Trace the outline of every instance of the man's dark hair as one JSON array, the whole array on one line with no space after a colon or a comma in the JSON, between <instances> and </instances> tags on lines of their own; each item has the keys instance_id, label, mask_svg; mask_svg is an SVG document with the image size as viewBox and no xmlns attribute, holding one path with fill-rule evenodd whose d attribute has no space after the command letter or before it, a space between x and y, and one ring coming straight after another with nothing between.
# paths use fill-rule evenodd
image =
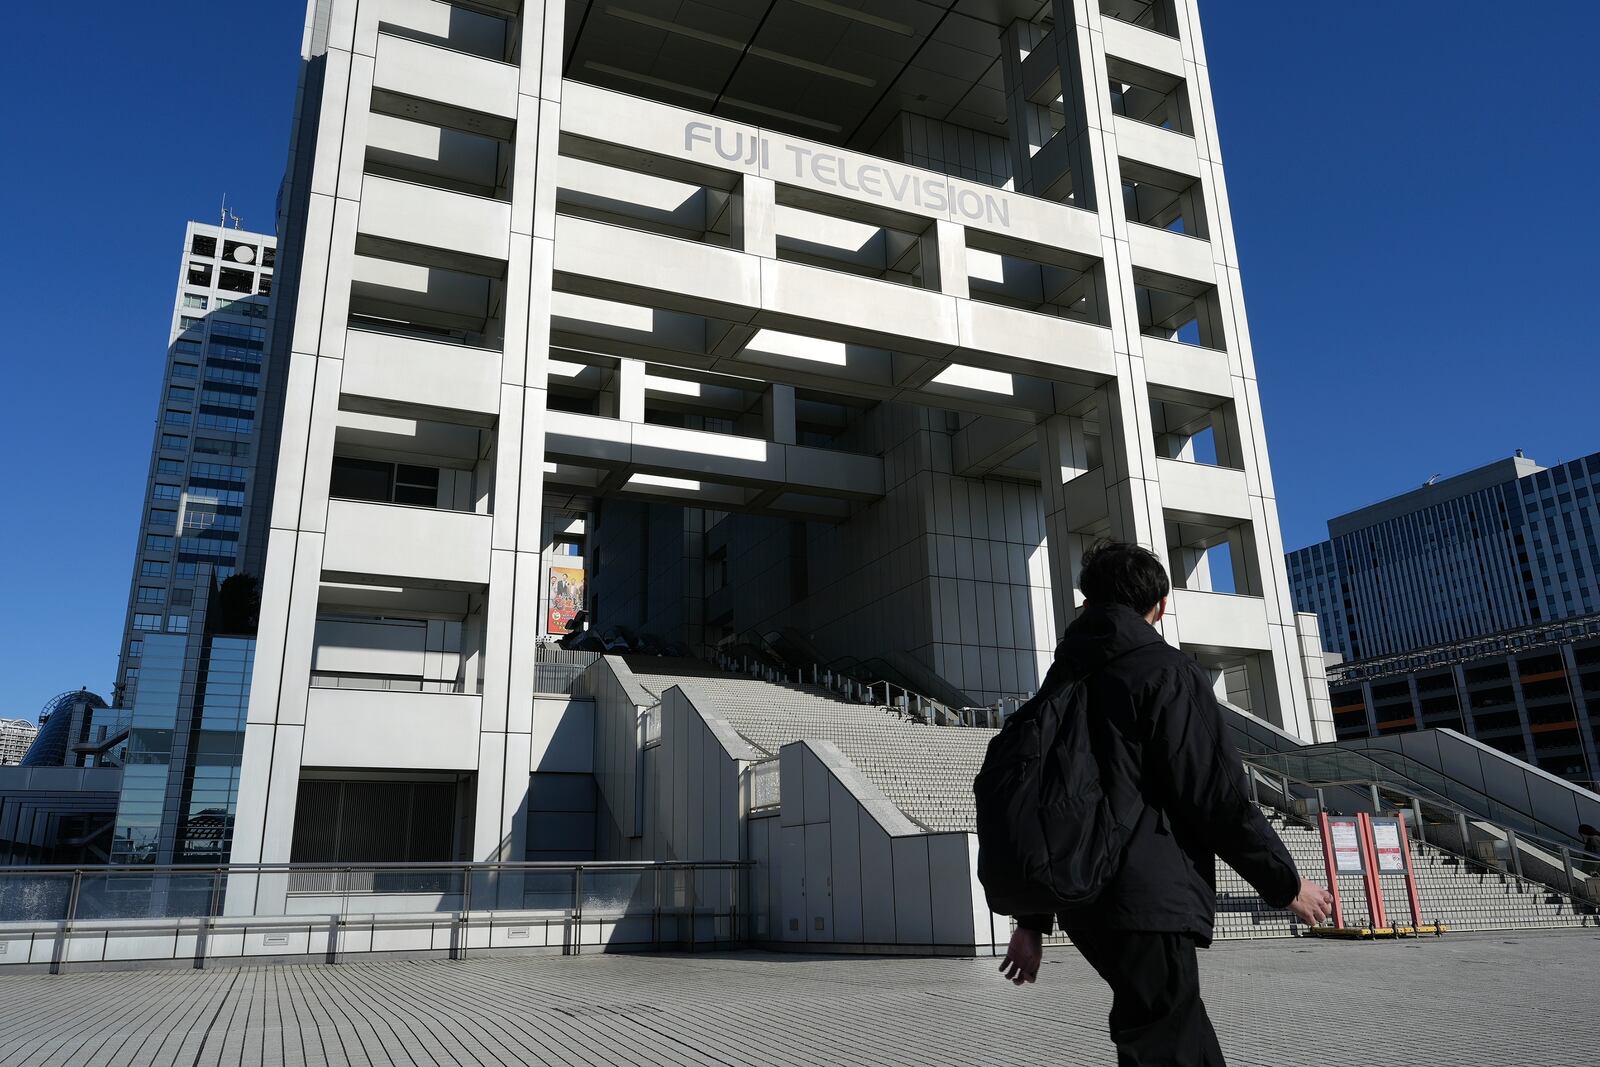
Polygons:
<instances>
[{"instance_id":1,"label":"man's dark hair","mask_svg":"<svg viewBox=\"0 0 1600 1067\"><path fill-rule=\"evenodd\" d=\"M1090 548L1083 558L1079 576L1079 587L1088 603L1101 606L1120 604L1131 608L1142 615L1147 613L1170 592L1170 583L1165 569L1157 556L1139 545L1103 539Z\"/></svg>"}]
</instances>

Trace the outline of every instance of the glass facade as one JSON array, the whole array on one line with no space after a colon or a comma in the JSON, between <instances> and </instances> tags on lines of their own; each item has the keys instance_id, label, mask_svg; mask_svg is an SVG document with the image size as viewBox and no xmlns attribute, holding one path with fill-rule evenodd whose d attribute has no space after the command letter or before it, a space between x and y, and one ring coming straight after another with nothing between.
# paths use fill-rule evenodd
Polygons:
<instances>
[{"instance_id":1,"label":"glass facade","mask_svg":"<svg viewBox=\"0 0 1600 1067\"><path fill-rule=\"evenodd\" d=\"M1286 555L1295 610L1318 613L1326 647L1359 661L1600 612L1600 453L1548 469L1537 469L1519 457L1331 521L1331 539Z\"/></svg>"},{"instance_id":2,"label":"glass facade","mask_svg":"<svg viewBox=\"0 0 1600 1067\"><path fill-rule=\"evenodd\" d=\"M112 852L116 864L226 863L231 841L255 639L229 636L191 639L181 634L150 634L144 638L137 699L132 706Z\"/></svg>"},{"instance_id":3,"label":"glass facade","mask_svg":"<svg viewBox=\"0 0 1600 1067\"><path fill-rule=\"evenodd\" d=\"M189 749L183 775L174 863L226 864L231 848L255 643L254 638L217 636L210 640L195 700L194 722L189 733Z\"/></svg>"},{"instance_id":4,"label":"glass facade","mask_svg":"<svg viewBox=\"0 0 1600 1067\"><path fill-rule=\"evenodd\" d=\"M1451 728L1552 774L1593 788L1600 777L1600 613L1510 632L1482 640L1332 668L1329 675L1337 738L1343 740L1429 728Z\"/></svg>"},{"instance_id":5,"label":"glass facade","mask_svg":"<svg viewBox=\"0 0 1600 1067\"><path fill-rule=\"evenodd\" d=\"M168 779L178 725L179 710L184 701L185 673L188 643L184 636L151 633L144 638L137 697L132 706L121 791L113 841L112 859L113 863L160 863L161 828L166 807Z\"/></svg>"},{"instance_id":6,"label":"glass facade","mask_svg":"<svg viewBox=\"0 0 1600 1067\"><path fill-rule=\"evenodd\" d=\"M116 704L129 708L138 701L138 688L154 676L143 668L133 643L141 631L185 632L189 625L181 608L196 585L222 580L242 568L241 531L248 526L260 428L264 405L263 359L269 338L269 294L275 239L267 235L191 222L185 239L166 362L163 400L150 474L117 684ZM221 481L208 469L220 466L227 472ZM206 435L192 438L185 431L198 428ZM213 464L218 457L237 463ZM160 578L161 594L151 590Z\"/></svg>"}]
</instances>

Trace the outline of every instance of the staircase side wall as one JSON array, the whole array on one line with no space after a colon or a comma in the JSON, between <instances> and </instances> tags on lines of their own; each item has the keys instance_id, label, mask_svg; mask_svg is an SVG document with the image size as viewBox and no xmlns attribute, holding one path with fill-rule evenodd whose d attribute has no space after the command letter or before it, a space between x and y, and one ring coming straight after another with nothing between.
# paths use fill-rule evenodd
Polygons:
<instances>
[{"instance_id":1,"label":"staircase side wall","mask_svg":"<svg viewBox=\"0 0 1600 1067\"><path fill-rule=\"evenodd\" d=\"M960 954L987 953L1009 936L1009 923L989 912L976 877L977 838L970 833L928 833L910 821L830 743L806 740L784 746L780 758L781 812L777 820L765 820L761 831L772 842L769 874L776 926L771 939L783 947L814 950Z\"/></svg>"}]
</instances>

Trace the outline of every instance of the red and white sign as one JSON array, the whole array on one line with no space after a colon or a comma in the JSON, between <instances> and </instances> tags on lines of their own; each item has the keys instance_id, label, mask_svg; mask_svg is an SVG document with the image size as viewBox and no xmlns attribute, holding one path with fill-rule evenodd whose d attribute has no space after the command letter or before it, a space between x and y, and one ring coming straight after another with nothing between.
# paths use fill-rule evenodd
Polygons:
<instances>
[{"instance_id":1,"label":"red and white sign","mask_svg":"<svg viewBox=\"0 0 1600 1067\"><path fill-rule=\"evenodd\" d=\"M1330 822L1330 830L1337 873L1361 873L1363 868L1357 822L1340 820Z\"/></svg>"},{"instance_id":2,"label":"red and white sign","mask_svg":"<svg viewBox=\"0 0 1600 1067\"><path fill-rule=\"evenodd\" d=\"M1401 841L1398 821L1393 819L1374 819L1372 825L1373 835L1379 873L1402 873L1406 872L1405 854Z\"/></svg>"}]
</instances>

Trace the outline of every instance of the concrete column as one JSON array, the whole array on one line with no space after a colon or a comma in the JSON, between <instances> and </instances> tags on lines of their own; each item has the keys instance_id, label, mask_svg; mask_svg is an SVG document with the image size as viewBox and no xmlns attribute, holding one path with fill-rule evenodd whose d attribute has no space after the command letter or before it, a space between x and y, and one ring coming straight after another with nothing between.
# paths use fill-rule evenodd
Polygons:
<instances>
[{"instance_id":1,"label":"concrete column","mask_svg":"<svg viewBox=\"0 0 1600 1067\"><path fill-rule=\"evenodd\" d=\"M1036 24L1019 19L1010 23L1001 37L1001 62L1007 109L1008 147L1010 152L1013 186L1019 192L1032 193L1032 155L1043 144L1031 113L1032 108L1025 95L1023 65L1024 57L1036 47L1040 32Z\"/></svg>"},{"instance_id":2,"label":"concrete column","mask_svg":"<svg viewBox=\"0 0 1600 1067\"><path fill-rule=\"evenodd\" d=\"M766 258L776 258L776 223L775 182L771 179L746 174L742 176L732 210L732 226L734 245L746 253Z\"/></svg>"},{"instance_id":3,"label":"concrete column","mask_svg":"<svg viewBox=\"0 0 1600 1067\"><path fill-rule=\"evenodd\" d=\"M1089 540L1078 528L1069 512L1065 490L1066 484L1091 470L1090 440L1081 417L1058 415L1045 420L1039 427L1042 496L1054 631L1051 640L1059 639L1061 631L1076 615L1079 601L1075 586L1083 554Z\"/></svg>"},{"instance_id":4,"label":"concrete column","mask_svg":"<svg viewBox=\"0 0 1600 1067\"><path fill-rule=\"evenodd\" d=\"M643 424L645 412L645 387L646 365L642 360L622 359L615 377L616 402L616 416L620 421Z\"/></svg>"},{"instance_id":5,"label":"concrete column","mask_svg":"<svg viewBox=\"0 0 1600 1067\"><path fill-rule=\"evenodd\" d=\"M1522 686L1519 664L1514 654L1506 654L1505 659L1508 666L1510 681L1512 686L1525 747L1525 762L1535 763L1535 750L1529 715Z\"/></svg>"},{"instance_id":6,"label":"concrete column","mask_svg":"<svg viewBox=\"0 0 1600 1067\"><path fill-rule=\"evenodd\" d=\"M946 295L966 298L970 296L970 278L966 252L965 229L958 224L944 220L936 220L920 238L925 285Z\"/></svg>"},{"instance_id":7,"label":"concrete column","mask_svg":"<svg viewBox=\"0 0 1600 1067\"><path fill-rule=\"evenodd\" d=\"M534 646L541 629L544 446L561 83L560 64L564 4L524 4L518 57L521 67L511 219L512 256L507 269L506 339L502 362L502 406L497 430L497 474L494 544L485 618L484 681L470 858L485 861L520 861L526 854L526 797L530 768ZM618 414L631 409L643 418L643 366L619 374Z\"/></svg>"},{"instance_id":8,"label":"concrete column","mask_svg":"<svg viewBox=\"0 0 1600 1067\"><path fill-rule=\"evenodd\" d=\"M1592 725L1595 706L1590 704L1584 693L1572 644L1565 644L1560 647L1569 692L1577 721L1589 778L1593 780L1600 778L1600 757L1597 753Z\"/></svg>"},{"instance_id":9,"label":"concrete column","mask_svg":"<svg viewBox=\"0 0 1600 1067\"><path fill-rule=\"evenodd\" d=\"M1454 682L1463 723L1463 731L1467 736L1477 739L1474 711L1470 702L1470 694L1465 677L1464 665L1458 664L1451 668L1452 675Z\"/></svg>"},{"instance_id":10,"label":"concrete column","mask_svg":"<svg viewBox=\"0 0 1600 1067\"><path fill-rule=\"evenodd\" d=\"M767 386L763 396L764 435L768 441L780 444L797 444L795 390L792 385L775 383Z\"/></svg>"}]
</instances>

